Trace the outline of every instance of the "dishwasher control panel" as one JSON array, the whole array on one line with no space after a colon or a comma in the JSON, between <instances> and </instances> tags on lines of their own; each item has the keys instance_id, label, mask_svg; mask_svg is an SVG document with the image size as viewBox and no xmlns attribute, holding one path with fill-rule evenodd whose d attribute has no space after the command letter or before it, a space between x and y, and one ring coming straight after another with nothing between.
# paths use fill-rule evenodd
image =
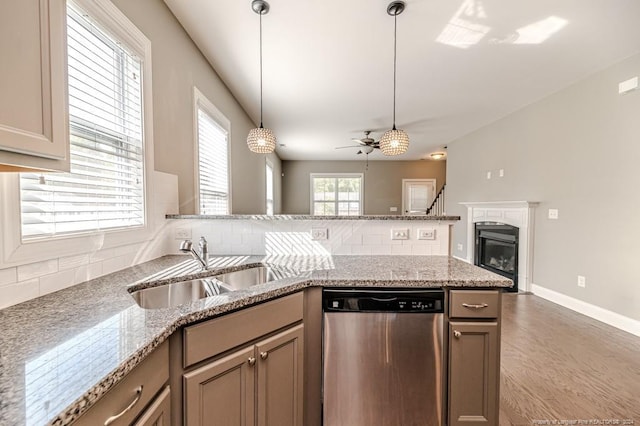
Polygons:
<instances>
[{"instance_id":1,"label":"dishwasher control panel","mask_svg":"<svg viewBox=\"0 0 640 426\"><path fill-rule=\"evenodd\" d=\"M444 292L440 290L418 290L412 289L408 290L352 289L323 289L323 308L325 312L379 312L442 313L444 304Z\"/></svg>"}]
</instances>

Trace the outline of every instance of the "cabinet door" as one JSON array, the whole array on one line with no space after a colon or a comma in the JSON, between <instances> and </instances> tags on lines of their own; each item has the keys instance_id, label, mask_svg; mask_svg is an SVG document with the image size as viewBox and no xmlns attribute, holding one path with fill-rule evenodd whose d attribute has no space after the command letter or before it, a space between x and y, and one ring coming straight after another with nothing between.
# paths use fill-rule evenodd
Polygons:
<instances>
[{"instance_id":1,"label":"cabinet door","mask_svg":"<svg viewBox=\"0 0 640 426\"><path fill-rule=\"evenodd\" d=\"M251 346L195 370L184 375L184 408L185 424L191 426L251 426L255 424L254 418L255 394L255 367L254 347Z\"/></svg>"},{"instance_id":2,"label":"cabinet door","mask_svg":"<svg viewBox=\"0 0 640 426\"><path fill-rule=\"evenodd\" d=\"M170 426L171 411L170 410L170 388L167 386L164 390L134 424L134 426Z\"/></svg>"},{"instance_id":3,"label":"cabinet door","mask_svg":"<svg viewBox=\"0 0 640 426\"><path fill-rule=\"evenodd\" d=\"M256 349L258 361L258 383L257 417L259 426L303 426L303 325L299 325L263 341L256 345Z\"/></svg>"},{"instance_id":4,"label":"cabinet door","mask_svg":"<svg viewBox=\"0 0 640 426\"><path fill-rule=\"evenodd\" d=\"M449 334L450 349L449 356L449 425L453 426L460 425L470 426L477 425L498 425L498 397L499 375L498 326L496 322L450 322Z\"/></svg>"},{"instance_id":5,"label":"cabinet door","mask_svg":"<svg viewBox=\"0 0 640 426\"><path fill-rule=\"evenodd\" d=\"M21 0L21 1L0 1L0 76L0 146L0 170L14 170L4 165L59 170L68 170L68 158L69 146L67 134L66 25L65 0Z\"/></svg>"}]
</instances>

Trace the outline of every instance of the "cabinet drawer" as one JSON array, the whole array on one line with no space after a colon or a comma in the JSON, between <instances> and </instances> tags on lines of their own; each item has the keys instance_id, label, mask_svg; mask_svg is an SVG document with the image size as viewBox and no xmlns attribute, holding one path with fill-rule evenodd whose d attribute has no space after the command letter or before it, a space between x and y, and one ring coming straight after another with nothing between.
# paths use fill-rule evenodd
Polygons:
<instances>
[{"instance_id":1,"label":"cabinet drawer","mask_svg":"<svg viewBox=\"0 0 640 426\"><path fill-rule=\"evenodd\" d=\"M265 335L273 331L299 321L303 319L303 293L300 292L260 305L242 310L234 313L189 327L184 328L184 368Z\"/></svg>"},{"instance_id":2,"label":"cabinet drawer","mask_svg":"<svg viewBox=\"0 0 640 426\"><path fill-rule=\"evenodd\" d=\"M106 394L92 407L73 424L75 425L100 426L105 424L109 418L122 413L117 419L108 424L111 426L130 425L148 404L169 379L168 365L169 361L167 341L159 347L122 379L122 381Z\"/></svg>"},{"instance_id":3,"label":"cabinet drawer","mask_svg":"<svg viewBox=\"0 0 640 426\"><path fill-rule=\"evenodd\" d=\"M500 293L495 290L450 290L450 307L449 316L453 318L496 318L499 316L500 298Z\"/></svg>"}]
</instances>

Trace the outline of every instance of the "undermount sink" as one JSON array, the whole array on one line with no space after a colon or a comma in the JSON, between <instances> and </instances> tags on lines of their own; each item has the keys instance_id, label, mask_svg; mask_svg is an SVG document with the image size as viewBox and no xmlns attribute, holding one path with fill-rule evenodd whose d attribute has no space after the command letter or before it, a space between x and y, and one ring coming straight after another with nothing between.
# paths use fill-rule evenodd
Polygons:
<instances>
[{"instance_id":1,"label":"undermount sink","mask_svg":"<svg viewBox=\"0 0 640 426\"><path fill-rule=\"evenodd\" d=\"M265 266L258 266L214 276L167 284L143 289L132 292L131 295L138 305L145 309L153 309L174 307L197 300L223 294L276 280L295 276L296 274L288 271L284 271Z\"/></svg>"}]
</instances>

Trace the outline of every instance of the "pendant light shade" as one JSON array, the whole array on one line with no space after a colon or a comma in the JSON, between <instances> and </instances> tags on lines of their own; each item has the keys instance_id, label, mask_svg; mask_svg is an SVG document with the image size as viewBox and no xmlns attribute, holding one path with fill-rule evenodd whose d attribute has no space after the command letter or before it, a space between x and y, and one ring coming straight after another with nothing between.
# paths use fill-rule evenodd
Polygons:
<instances>
[{"instance_id":1,"label":"pendant light shade","mask_svg":"<svg viewBox=\"0 0 640 426\"><path fill-rule=\"evenodd\" d=\"M380 148L382 153L387 156L391 156L403 154L407 151L409 144L409 135L403 130L394 128L394 129L386 131L380 139Z\"/></svg>"},{"instance_id":2,"label":"pendant light shade","mask_svg":"<svg viewBox=\"0 0 640 426\"><path fill-rule=\"evenodd\" d=\"M262 15L266 15L269 11L269 4L263 0L253 0L251 4L252 10L260 16L260 126L257 128L251 129L247 137L247 144L250 151L262 154L270 153L274 152L276 145L276 138L274 132L271 130L263 127L263 87L262 76L263 72L262 67Z\"/></svg>"},{"instance_id":3,"label":"pendant light shade","mask_svg":"<svg viewBox=\"0 0 640 426\"><path fill-rule=\"evenodd\" d=\"M276 144L276 138L272 130L261 127L250 130L247 139L247 144L249 148L252 152L264 154L267 153L271 153L275 150Z\"/></svg>"},{"instance_id":4,"label":"pendant light shade","mask_svg":"<svg viewBox=\"0 0 640 426\"><path fill-rule=\"evenodd\" d=\"M379 146L382 153L387 156L391 156L403 154L408 150L409 144L409 136L404 130L396 129L396 79L397 35L397 15L401 14L405 8L405 3L401 1L394 1L387 6L387 13L394 17L394 73L393 96L393 128L385 132L380 140Z\"/></svg>"}]
</instances>

